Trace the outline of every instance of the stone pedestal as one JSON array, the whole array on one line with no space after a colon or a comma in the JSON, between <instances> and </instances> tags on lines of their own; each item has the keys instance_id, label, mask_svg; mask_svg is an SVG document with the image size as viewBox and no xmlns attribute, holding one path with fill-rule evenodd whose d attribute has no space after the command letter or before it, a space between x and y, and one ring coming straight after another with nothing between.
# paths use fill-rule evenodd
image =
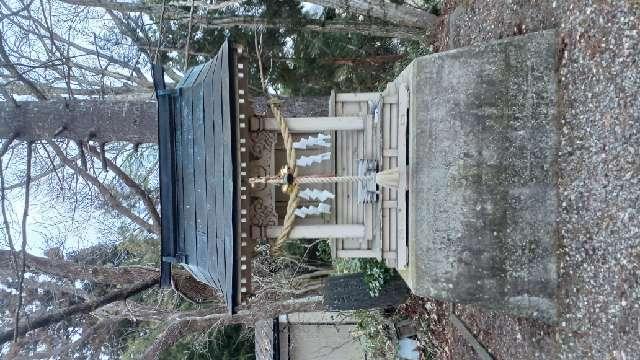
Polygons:
<instances>
[{"instance_id":1,"label":"stone pedestal","mask_svg":"<svg viewBox=\"0 0 640 360\"><path fill-rule=\"evenodd\" d=\"M410 90L409 171L409 267L402 275L415 294L458 303L472 304L551 322L557 319L556 295L558 266L557 260L558 228L556 222L558 212L557 171L558 125L556 39L555 31L548 31L428 56L415 60L395 82L407 84Z\"/></svg>"}]
</instances>

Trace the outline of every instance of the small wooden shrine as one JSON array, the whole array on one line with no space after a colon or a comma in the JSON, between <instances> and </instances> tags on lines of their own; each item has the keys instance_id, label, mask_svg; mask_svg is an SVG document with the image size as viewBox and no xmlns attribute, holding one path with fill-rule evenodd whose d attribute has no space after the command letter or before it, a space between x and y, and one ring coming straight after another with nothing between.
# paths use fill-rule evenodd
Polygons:
<instances>
[{"instance_id":1,"label":"small wooden shrine","mask_svg":"<svg viewBox=\"0 0 640 360\"><path fill-rule=\"evenodd\" d=\"M558 154L557 34L552 30L417 58L381 93L331 94L327 117L284 117L275 103L268 114L255 114L248 93L242 49L225 43L213 60L189 70L175 89L165 90L160 67L154 72L159 104L162 220L162 283L169 284L171 263L181 263L201 281L222 291L231 312L251 294L251 256L258 243L271 243L275 253L284 242L302 239L330 239L334 257L374 257L397 269L414 294L459 303L468 303L552 322L559 318L556 292L558 281Z\"/></svg>"},{"instance_id":2,"label":"small wooden shrine","mask_svg":"<svg viewBox=\"0 0 640 360\"><path fill-rule=\"evenodd\" d=\"M165 89L162 67L154 66L154 81L158 98L162 223L162 285L171 284L171 264L181 264L199 280L222 291L231 312L251 295L251 258L256 245L281 237L291 194L283 193L278 186L261 183L250 185L250 178L272 178L293 159L287 159L288 150L296 149L296 181L307 179L312 183L300 183L295 218L287 239L329 239L335 257L370 257L382 259L391 267L404 268L407 263L407 170L407 89L392 85L383 93L331 94L328 117L300 117L284 119L292 140L288 145L283 142L278 118L270 114L254 114L247 88L246 65L242 47L225 43L213 59L188 71L175 89ZM396 179L392 187L376 185L376 174L393 169ZM318 178L337 178L335 182L313 182Z\"/></svg>"}]
</instances>

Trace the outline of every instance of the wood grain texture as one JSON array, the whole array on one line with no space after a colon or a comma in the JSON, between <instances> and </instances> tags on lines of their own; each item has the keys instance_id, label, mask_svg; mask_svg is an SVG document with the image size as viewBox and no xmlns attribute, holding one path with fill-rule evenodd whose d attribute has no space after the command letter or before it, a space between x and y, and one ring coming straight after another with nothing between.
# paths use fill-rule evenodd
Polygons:
<instances>
[{"instance_id":1,"label":"wood grain texture","mask_svg":"<svg viewBox=\"0 0 640 360\"><path fill-rule=\"evenodd\" d=\"M206 181L206 196L207 228L207 247L209 259L209 269L214 273L219 273L218 256L217 231L216 210L216 182L218 175L216 166L215 125L214 105L215 101L214 97L216 93L214 86L215 73L216 69L216 58L211 62L212 68L207 73L203 85L204 111L204 129L205 149L206 157L205 161ZM220 280L218 276L213 276L212 279L217 287L221 286Z\"/></svg>"},{"instance_id":2,"label":"wood grain texture","mask_svg":"<svg viewBox=\"0 0 640 360\"><path fill-rule=\"evenodd\" d=\"M398 166L400 177L400 181L397 193L397 252L398 256L397 261L397 269L404 269L407 267L408 259L407 234L407 167L407 153L408 115L410 98L407 84L402 83L398 89L399 103L399 107L398 112L399 116L398 143Z\"/></svg>"},{"instance_id":3,"label":"wood grain texture","mask_svg":"<svg viewBox=\"0 0 640 360\"><path fill-rule=\"evenodd\" d=\"M175 192L173 186L175 180L174 161L173 157L175 152L173 138L173 120L171 116L171 97L159 95L157 96L158 106L158 126L159 132L158 137L160 141L169 145L159 148L159 166L166 175L160 178L161 186L161 198L169 205L161 207L161 219L165 220L162 222L161 237L162 245L161 248L161 275L160 280L161 286L170 286L171 282L171 265L175 259L176 248L175 223ZM153 73L154 87L158 90L165 90L164 73L162 66L158 65L153 65Z\"/></svg>"},{"instance_id":4,"label":"wood grain texture","mask_svg":"<svg viewBox=\"0 0 640 360\"><path fill-rule=\"evenodd\" d=\"M234 170L232 146L235 144L232 138L232 113L231 106L236 106L231 104L231 99L228 68L229 69L228 43L225 43L220 52L222 57L221 96L222 94L223 124L224 174L223 182L224 184L224 218L220 219L224 224L226 282L224 287L227 304L233 304L233 289L234 285L233 280L234 242L234 221L239 221L234 213L234 182L236 179Z\"/></svg>"}]
</instances>

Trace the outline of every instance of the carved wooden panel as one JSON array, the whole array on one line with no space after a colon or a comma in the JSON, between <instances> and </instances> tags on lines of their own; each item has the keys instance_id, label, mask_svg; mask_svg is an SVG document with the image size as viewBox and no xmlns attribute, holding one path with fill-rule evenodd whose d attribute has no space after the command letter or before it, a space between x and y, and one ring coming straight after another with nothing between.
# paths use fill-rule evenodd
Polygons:
<instances>
[{"instance_id":1,"label":"carved wooden panel","mask_svg":"<svg viewBox=\"0 0 640 360\"><path fill-rule=\"evenodd\" d=\"M277 133L268 131L256 131L250 133L248 141L248 148L250 153L249 172L249 177L258 177L275 174L274 153L274 147L277 140ZM274 206L274 192L276 188L263 184L257 184L249 189L250 202L249 215L249 221L252 229L261 228L278 224L278 218ZM252 237L254 241L267 240L262 231L252 231Z\"/></svg>"}]
</instances>

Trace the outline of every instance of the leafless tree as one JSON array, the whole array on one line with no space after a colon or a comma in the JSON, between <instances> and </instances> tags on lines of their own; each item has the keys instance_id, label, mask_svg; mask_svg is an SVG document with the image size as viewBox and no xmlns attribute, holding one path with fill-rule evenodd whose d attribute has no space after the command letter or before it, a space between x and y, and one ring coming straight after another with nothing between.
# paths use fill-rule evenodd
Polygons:
<instances>
[{"instance_id":1,"label":"leafless tree","mask_svg":"<svg viewBox=\"0 0 640 360\"><path fill-rule=\"evenodd\" d=\"M301 286L283 278L279 286L263 286L258 300L270 300L274 306L258 311L252 307L232 317L214 306L207 312L177 312L162 308L150 309L144 304L123 300L154 287L158 280L158 269L75 265L63 259L37 257L28 253L28 218L31 195L42 192L57 200L70 200L74 215L79 206L86 212L113 212L133 229L157 238L160 225L157 182L147 180L157 173L157 162L145 160L134 170L125 166L127 158L157 154L154 144L157 140L156 104L152 100L152 85L146 76L150 62L157 58L159 25L150 31L142 12L170 21L191 21L194 26L225 28L233 26L257 27L280 27L287 23L248 17L207 19L206 14L238 3L231 1L208 7L198 2L167 1L164 6L104 1L40 0L0 1L0 95L6 100L0 103L0 138L6 139L0 149L0 192L4 240L9 250L0 250L0 281L17 292L0 291L2 298L7 300L13 321L1 323L5 330L0 333L0 345L9 340L17 341L10 351L15 355L28 348L30 333L44 342L52 342L50 325L62 319L84 319L82 336L74 341L68 339L48 348L55 354L78 350L96 333L112 328L116 319L162 321L165 329L162 336L146 354L151 359L177 340L174 334L185 334L227 324L250 323L258 317L271 316L281 310L318 307L317 286ZM420 30L404 26L381 26L349 21L327 24L309 22L307 29L322 31L343 31L382 34L399 37L420 36ZM175 289L180 293L205 293L193 279L184 272ZM327 99L320 98L302 105L293 103L292 112L314 114L307 109L323 107ZM99 284L104 293L96 294L77 287L76 281ZM23 217L13 216L11 199L23 199ZM37 304L52 300L44 295L56 299L53 308L43 312ZM176 81L180 78L179 72L168 69L167 75ZM264 109L266 101L257 101L257 109ZM37 281L34 275L44 275L48 281ZM185 10L194 4L199 6L198 11ZM307 299L300 302L286 302L292 298ZM217 294L211 293L207 297L214 300ZM284 284L292 291L282 291Z\"/></svg>"}]
</instances>

